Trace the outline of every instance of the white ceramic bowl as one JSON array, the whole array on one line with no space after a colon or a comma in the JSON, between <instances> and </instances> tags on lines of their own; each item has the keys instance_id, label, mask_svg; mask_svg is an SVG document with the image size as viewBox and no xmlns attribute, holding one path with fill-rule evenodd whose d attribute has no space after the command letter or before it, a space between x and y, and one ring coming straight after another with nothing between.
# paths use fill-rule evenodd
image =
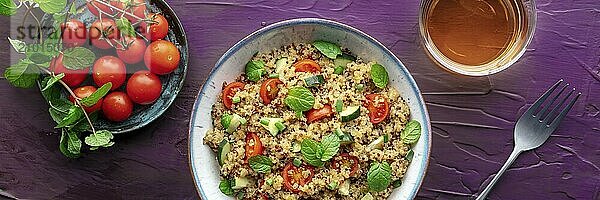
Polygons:
<instances>
[{"instance_id":1,"label":"white ceramic bowl","mask_svg":"<svg viewBox=\"0 0 600 200\"><path fill-rule=\"evenodd\" d=\"M221 91L223 82L234 80L243 73L245 65L257 51L266 52L294 42L301 42L310 43L316 40L322 40L334 42L348 49L353 53L367 61L375 61L385 66L389 74L391 87L395 88L408 103L411 113L411 118L418 121L423 125L421 137L413 148L414 154L412 162L409 166L401 186L395 190L389 199L414 199L420 187L427 168L430 151L431 137L431 127L425 103L414 80L407 70L397 57L379 42L361 31L347 25L328 20L311 18L303 18L284 21L262 28L246 37L232 47L220 58L200 92L194 106L190 122L189 150L191 170L198 193L203 200L226 199L233 199L222 194L218 187L220 181L219 168L215 153L207 146L203 144L203 138L208 130L212 128L211 110Z\"/></svg>"}]
</instances>

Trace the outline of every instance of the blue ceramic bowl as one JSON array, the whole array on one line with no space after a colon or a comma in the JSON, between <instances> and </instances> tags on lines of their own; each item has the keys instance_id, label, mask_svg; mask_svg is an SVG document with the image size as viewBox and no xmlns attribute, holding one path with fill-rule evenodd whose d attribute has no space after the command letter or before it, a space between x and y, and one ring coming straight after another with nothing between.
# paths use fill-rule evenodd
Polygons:
<instances>
[{"instance_id":1,"label":"blue ceramic bowl","mask_svg":"<svg viewBox=\"0 0 600 200\"><path fill-rule=\"evenodd\" d=\"M197 189L200 196L203 200L218 199L233 199L222 194L218 188L220 180L219 171L219 164L215 158L216 154L207 146L202 143L206 132L212 128L211 110L221 91L223 82L234 80L243 73L245 65L257 51L266 52L294 42L301 42L310 43L316 40L322 40L334 42L349 49L353 53L365 60L374 61L385 66L390 76L390 85L399 91L410 107L412 119L419 121L423 126L422 136L413 148L414 154L413 160L409 166L401 186L395 190L389 199L413 199L418 192L427 168L431 141L431 127L425 103L414 80L408 71L396 56L375 39L363 32L350 26L329 20L308 18L283 21L263 28L249 35L236 44L223 55L214 68L199 94L194 106L190 122L189 150L191 168Z\"/></svg>"}]
</instances>

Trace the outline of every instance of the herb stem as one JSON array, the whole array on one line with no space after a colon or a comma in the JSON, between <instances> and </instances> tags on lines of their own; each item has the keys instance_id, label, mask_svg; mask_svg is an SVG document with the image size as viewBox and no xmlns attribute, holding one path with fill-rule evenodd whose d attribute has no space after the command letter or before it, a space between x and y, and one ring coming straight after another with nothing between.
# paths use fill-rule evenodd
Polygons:
<instances>
[{"instance_id":1,"label":"herb stem","mask_svg":"<svg viewBox=\"0 0 600 200\"><path fill-rule=\"evenodd\" d=\"M96 135L96 132L92 122L91 121L91 120L87 113L81 104L79 100L75 99L77 100L75 100L77 104L80 108L81 109L82 109L84 115L90 126L92 130L92 134Z\"/></svg>"},{"instance_id":2,"label":"herb stem","mask_svg":"<svg viewBox=\"0 0 600 200\"><path fill-rule=\"evenodd\" d=\"M102 4L111 8L118 11L119 12L123 14L121 15L127 15L132 17L138 20L143 20L143 19L133 14L121 9L114 6L108 3L101 0L97 0L99 1L94 1L101 4ZM113 16L112 17L119 15L118 14L112 15L110 15L99 9L96 9L99 11L109 16ZM90 2L92 2L92 0L88 0L88 4ZM91 4L95 6L94 7L98 8L95 4Z\"/></svg>"}]
</instances>

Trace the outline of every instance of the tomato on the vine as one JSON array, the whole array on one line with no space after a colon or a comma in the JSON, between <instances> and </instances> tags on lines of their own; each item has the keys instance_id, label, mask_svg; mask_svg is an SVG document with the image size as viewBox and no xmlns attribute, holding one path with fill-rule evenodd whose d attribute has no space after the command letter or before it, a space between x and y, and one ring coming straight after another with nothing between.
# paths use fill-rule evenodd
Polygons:
<instances>
[{"instance_id":1,"label":"tomato on the vine","mask_svg":"<svg viewBox=\"0 0 600 200\"><path fill-rule=\"evenodd\" d=\"M118 88L125 82L126 78L126 68L124 63L120 59L113 56L105 56L98 59L95 63L93 67L93 71L92 76L96 85L101 86L111 81L112 85L111 91Z\"/></svg>"},{"instance_id":2,"label":"tomato on the vine","mask_svg":"<svg viewBox=\"0 0 600 200\"><path fill-rule=\"evenodd\" d=\"M100 49L108 49L112 47L106 40L110 40L113 44L112 40L117 39L120 37L119 31L116 24L114 20L105 18L101 20L103 21L97 20L93 22L89 30L89 34L92 45Z\"/></svg>"},{"instance_id":3,"label":"tomato on the vine","mask_svg":"<svg viewBox=\"0 0 600 200\"><path fill-rule=\"evenodd\" d=\"M128 64L136 64L142 61L143 59L144 53L147 47L145 42L143 39L135 37L125 37L123 41L125 46L119 45L116 51L119 58L124 62Z\"/></svg>"},{"instance_id":4,"label":"tomato on the vine","mask_svg":"<svg viewBox=\"0 0 600 200\"><path fill-rule=\"evenodd\" d=\"M314 61L309 59L305 59L297 62L293 65L295 69L295 72L309 72L314 73L319 72L321 71L321 67Z\"/></svg>"},{"instance_id":5,"label":"tomato on the vine","mask_svg":"<svg viewBox=\"0 0 600 200\"><path fill-rule=\"evenodd\" d=\"M288 162L285 166L283 170L282 175L284 183L284 186L290 191L294 193L298 193L301 191L297 188L294 188L294 185L301 186L306 185L304 184L310 183L311 180L314 175L314 168L311 166L301 165L300 167L296 167L292 162ZM302 172L308 172L308 176L305 177L305 173Z\"/></svg>"},{"instance_id":6,"label":"tomato on the vine","mask_svg":"<svg viewBox=\"0 0 600 200\"><path fill-rule=\"evenodd\" d=\"M79 98L84 98L88 97L98 90L97 89L97 88L93 86L84 86L73 90L73 93ZM103 99L101 98L97 103L92 106L88 107L84 107L84 110L88 113L90 113L101 110L102 106ZM75 103L75 99L73 96L69 96L69 100L74 103Z\"/></svg>"},{"instance_id":7,"label":"tomato on the vine","mask_svg":"<svg viewBox=\"0 0 600 200\"><path fill-rule=\"evenodd\" d=\"M256 133L251 132L246 135L245 155L246 155L245 161L247 164L248 159L255 156L263 154L264 148L260 139Z\"/></svg>"},{"instance_id":8,"label":"tomato on the vine","mask_svg":"<svg viewBox=\"0 0 600 200\"><path fill-rule=\"evenodd\" d=\"M93 15L98 16L99 16L100 12L97 10L99 9L104 12L108 14L112 15L113 13L112 9L108 6L104 4L96 2L98 1L96 0L90 0L92 1L88 1L88 2L86 5L88 9ZM103 17L108 17L105 15L103 15Z\"/></svg>"},{"instance_id":9,"label":"tomato on the vine","mask_svg":"<svg viewBox=\"0 0 600 200\"><path fill-rule=\"evenodd\" d=\"M160 96L162 91L162 85L159 77L146 70L135 72L129 79L126 88L128 96L130 97L132 101L138 104L145 105L151 104L155 102Z\"/></svg>"},{"instance_id":10,"label":"tomato on the vine","mask_svg":"<svg viewBox=\"0 0 600 200\"><path fill-rule=\"evenodd\" d=\"M163 15L154 13L149 15L149 19L152 20L152 21L149 26L147 34L149 37L150 41L155 41L163 39L168 35L169 25L167 20Z\"/></svg>"},{"instance_id":11,"label":"tomato on the vine","mask_svg":"<svg viewBox=\"0 0 600 200\"><path fill-rule=\"evenodd\" d=\"M233 104L232 99L238 91L242 90L244 88L245 84L240 82L233 82L224 87L222 94L222 97L224 105L226 108L231 109Z\"/></svg>"},{"instance_id":12,"label":"tomato on the vine","mask_svg":"<svg viewBox=\"0 0 600 200\"><path fill-rule=\"evenodd\" d=\"M116 0L111 2L111 6L112 5L119 9L134 15L141 19L145 18L146 5L144 0L134 0L120 1ZM137 23L138 19L128 14L124 14L118 10L115 10L114 13L116 13L118 17L122 16L126 18L132 23Z\"/></svg>"},{"instance_id":13,"label":"tomato on the vine","mask_svg":"<svg viewBox=\"0 0 600 200\"><path fill-rule=\"evenodd\" d=\"M86 27L84 23L80 21L75 19L71 19L65 23L61 24L62 38L63 44L67 47L75 47L82 46L86 43L87 39L87 31Z\"/></svg>"},{"instance_id":14,"label":"tomato on the vine","mask_svg":"<svg viewBox=\"0 0 600 200\"><path fill-rule=\"evenodd\" d=\"M369 112L370 122L374 124L376 124L380 123L386 119L388 117L390 109L389 105L389 101L385 96L378 94L370 94L366 95L366 99L367 99L365 103L367 108Z\"/></svg>"},{"instance_id":15,"label":"tomato on the vine","mask_svg":"<svg viewBox=\"0 0 600 200\"><path fill-rule=\"evenodd\" d=\"M62 79L62 81L66 83L69 87L75 87L80 85L84 82L87 77L89 73L89 67L84 69L78 70L71 70L66 68L63 64L63 54L59 54L59 55L51 60L50 65L50 70L52 70L55 74L59 74L64 73L65 75Z\"/></svg>"},{"instance_id":16,"label":"tomato on the vine","mask_svg":"<svg viewBox=\"0 0 600 200\"><path fill-rule=\"evenodd\" d=\"M102 108L104 115L107 119L111 121L120 122L124 121L129 118L133 111L133 104L129 97L125 93L118 91L109 94L105 96L102 104Z\"/></svg>"},{"instance_id":17,"label":"tomato on the vine","mask_svg":"<svg viewBox=\"0 0 600 200\"><path fill-rule=\"evenodd\" d=\"M318 109L313 109L309 110L306 114L307 119L307 123L312 123L331 116L335 113L334 112L331 105L325 104L322 108Z\"/></svg>"},{"instance_id":18,"label":"tomato on the vine","mask_svg":"<svg viewBox=\"0 0 600 200\"><path fill-rule=\"evenodd\" d=\"M338 169L342 167L340 166L344 166L350 169L350 176L351 176L355 175L359 168L359 161L357 157L356 156L352 156L347 153L343 153L338 156L334 158L331 164L331 165L333 169Z\"/></svg>"},{"instance_id":19,"label":"tomato on the vine","mask_svg":"<svg viewBox=\"0 0 600 200\"><path fill-rule=\"evenodd\" d=\"M268 105L272 100L276 98L279 90L278 85L283 84L283 82L277 78L272 78L267 80L261 85L260 92L260 98L262 99L263 103Z\"/></svg>"},{"instance_id":20,"label":"tomato on the vine","mask_svg":"<svg viewBox=\"0 0 600 200\"><path fill-rule=\"evenodd\" d=\"M151 43L147 48L144 55L144 61L148 69L152 72L159 75L163 75L168 74L174 71L179 66L180 58L180 53L176 46L172 43L168 41L160 40Z\"/></svg>"}]
</instances>

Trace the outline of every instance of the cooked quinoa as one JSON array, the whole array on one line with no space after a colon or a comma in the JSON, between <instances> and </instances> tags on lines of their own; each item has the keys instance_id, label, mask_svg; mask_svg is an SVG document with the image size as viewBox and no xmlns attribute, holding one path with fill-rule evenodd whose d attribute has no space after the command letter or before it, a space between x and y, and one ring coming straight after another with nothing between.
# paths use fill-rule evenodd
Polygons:
<instances>
[{"instance_id":1,"label":"cooked quinoa","mask_svg":"<svg viewBox=\"0 0 600 200\"><path fill-rule=\"evenodd\" d=\"M359 58L347 64L342 74L336 74L334 60L327 57L312 44L296 43L268 52L259 52L251 60L264 62L265 71L259 81L251 81L244 75L230 82L240 82L246 84L233 95L234 102L230 110L224 105L223 96L213 105L212 114L214 128L207 132L203 142L216 151L224 140L231 144L231 151L225 154L220 172L223 180L230 180L242 177L250 181L249 185L235 190L235 197L247 199L260 199L266 197L270 199L361 199L368 193L376 199L386 199L392 192L394 187L403 177L410 162L406 155L412 146L403 142L400 136L410 119L410 112L408 106L397 91L389 86L382 89L377 87L373 82L370 71L376 61L366 61ZM353 143L340 146L336 156L324 163L323 167L310 167L299 150L301 144L305 139L320 140L340 129L351 136ZM330 105L334 111L330 116L308 123L305 115L299 115L288 106L284 100L290 89L296 87L308 88L314 96L313 110L318 110ZM372 162L387 162L391 168L391 182L396 182L379 192L370 191L367 181L367 175ZM269 172L257 173L247 162L246 145L256 145L256 141L247 139L249 133L255 133L263 147L262 155L271 159L273 164ZM379 94L389 100L389 114L382 122L374 124L370 118L369 110L365 105L367 94ZM297 182L292 185L292 189L285 186L283 169L295 160L302 162L298 179L305 179L311 176L312 168L312 178L303 185ZM261 85L270 78L279 78L282 83L274 99L266 106L260 96ZM347 122L342 122L340 113L335 111L338 101L342 101L344 107L353 106L360 106L360 114L357 118ZM275 118L282 118L286 127L274 136L260 123L264 117ZM220 121L223 116L236 114L248 121L229 133ZM320 72L296 72L294 63L306 59L314 60L320 67ZM343 160L342 152L358 159L358 170L351 177L351 165L340 165L333 167L332 160ZM323 75L325 81L315 87L307 87L304 80L317 74ZM387 139L380 148L373 148L368 145L385 135ZM277 67L276 62L283 57L287 59L287 67ZM340 189L345 181L349 181L349 190ZM229 83L223 83L224 89ZM344 50L344 54L352 54Z\"/></svg>"}]
</instances>

